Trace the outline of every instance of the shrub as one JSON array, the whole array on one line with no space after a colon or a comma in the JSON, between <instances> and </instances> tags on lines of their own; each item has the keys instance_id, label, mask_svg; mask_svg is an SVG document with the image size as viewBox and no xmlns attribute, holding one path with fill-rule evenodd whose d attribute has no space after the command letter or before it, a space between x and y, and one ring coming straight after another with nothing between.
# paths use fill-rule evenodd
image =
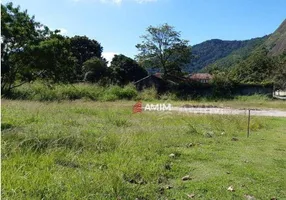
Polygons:
<instances>
[{"instance_id":1,"label":"shrub","mask_svg":"<svg viewBox=\"0 0 286 200\"><path fill-rule=\"evenodd\" d=\"M126 86L120 91L119 96L120 99L135 99L137 97L138 93L134 85L132 84L130 84Z\"/></svg>"},{"instance_id":2,"label":"shrub","mask_svg":"<svg viewBox=\"0 0 286 200\"><path fill-rule=\"evenodd\" d=\"M142 91L141 92L138 96L137 100L147 100L145 101L156 100L158 98L158 94L156 88L152 87L153 88L149 88L145 89Z\"/></svg>"}]
</instances>

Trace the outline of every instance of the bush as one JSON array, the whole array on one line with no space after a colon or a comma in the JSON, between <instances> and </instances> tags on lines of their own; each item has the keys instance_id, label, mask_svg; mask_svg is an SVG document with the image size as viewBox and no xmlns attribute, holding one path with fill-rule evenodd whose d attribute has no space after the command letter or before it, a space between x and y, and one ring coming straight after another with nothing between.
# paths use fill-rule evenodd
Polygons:
<instances>
[{"instance_id":1,"label":"bush","mask_svg":"<svg viewBox=\"0 0 286 200\"><path fill-rule=\"evenodd\" d=\"M125 99L131 100L129 99L134 99L137 97L138 93L136 89L132 84L128 85L123 88L119 86L109 86L101 97L100 100L107 101L111 101Z\"/></svg>"},{"instance_id":2,"label":"bush","mask_svg":"<svg viewBox=\"0 0 286 200\"><path fill-rule=\"evenodd\" d=\"M31 84L27 84L13 90L8 98L15 99L31 100L44 101L67 100L86 99L91 100L112 101L125 99L129 100L134 99L139 95L134 85L130 84L124 87L119 87L121 86L114 85L107 87L105 87L93 84L76 84L70 85L72 84L66 85L61 84L53 85L48 85L40 82L36 82Z\"/></svg>"},{"instance_id":3,"label":"bush","mask_svg":"<svg viewBox=\"0 0 286 200\"><path fill-rule=\"evenodd\" d=\"M130 100L131 99L135 99L137 97L138 93L134 85L132 84L130 84L126 86L120 91L119 96L120 99L126 99Z\"/></svg>"},{"instance_id":4,"label":"bush","mask_svg":"<svg viewBox=\"0 0 286 200\"><path fill-rule=\"evenodd\" d=\"M156 88L152 87L153 88L147 88L140 92L140 93L137 98L137 100L144 100L148 101L155 100L158 98L158 94Z\"/></svg>"},{"instance_id":5,"label":"bush","mask_svg":"<svg viewBox=\"0 0 286 200\"><path fill-rule=\"evenodd\" d=\"M180 99L176 96L176 94L168 92L169 93L165 93L161 95L160 94L160 99L162 100L169 101L167 100L171 100L175 101Z\"/></svg>"}]
</instances>

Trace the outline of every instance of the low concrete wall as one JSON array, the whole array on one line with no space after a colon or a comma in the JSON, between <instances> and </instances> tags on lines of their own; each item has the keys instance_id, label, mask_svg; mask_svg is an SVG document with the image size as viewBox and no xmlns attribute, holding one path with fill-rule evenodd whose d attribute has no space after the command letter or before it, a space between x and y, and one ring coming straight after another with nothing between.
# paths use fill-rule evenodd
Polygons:
<instances>
[{"instance_id":1,"label":"low concrete wall","mask_svg":"<svg viewBox=\"0 0 286 200\"><path fill-rule=\"evenodd\" d=\"M234 90L234 94L237 95L247 95L262 94L271 96L273 92L273 87L270 85L271 86L254 85L238 85Z\"/></svg>"}]
</instances>

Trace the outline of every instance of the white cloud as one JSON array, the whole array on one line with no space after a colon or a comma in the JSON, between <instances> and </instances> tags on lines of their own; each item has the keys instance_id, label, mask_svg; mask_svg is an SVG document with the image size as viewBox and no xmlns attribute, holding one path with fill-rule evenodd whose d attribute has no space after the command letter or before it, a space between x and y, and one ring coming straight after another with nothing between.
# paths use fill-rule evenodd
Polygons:
<instances>
[{"instance_id":1,"label":"white cloud","mask_svg":"<svg viewBox=\"0 0 286 200\"><path fill-rule=\"evenodd\" d=\"M112 60L115 55L118 55L118 53L112 52L103 52L102 55L108 62L108 66L110 66Z\"/></svg>"},{"instance_id":2,"label":"white cloud","mask_svg":"<svg viewBox=\"0 0 286 200\"><path fill-rule=\"evenodd\" d=\"M158 0L136 0L136 2L141 3L155 2Z\"/></svg>"},{"instance_id":3,"label":"white cloud","mask_svg":"<svg viewBox=\"0 0 286 200\"><path fill-rule=\"evenodd\" d=\"M63 35L67 35L67 31L68 32L65 28L61 28L57 29L60 30L60 34Z\"/></svg>"},{"instance_id":4,"label":"white cloud","mask_svg":"<svg viewBox=\"0 0 286 200\"><path fill-rule=\"evenodd\" d=\"M108 3L120 5L122 2L122 0L97 0L98 1L102 3ZM78 1L82 1L80 0L75 0ZM95 1L97 1L95 0L93 0Z\"/></svg>"},{"instance_id":5,"label":"white cloud","mask_svg":"<svg viewBox=\"0 0 286 200\"><path fill-rule=\"evenodd\" d=\"M122 0L100 0L100 2L105 3L111 3L119 5L122 3Z\"/></svg>"}]
</instances>

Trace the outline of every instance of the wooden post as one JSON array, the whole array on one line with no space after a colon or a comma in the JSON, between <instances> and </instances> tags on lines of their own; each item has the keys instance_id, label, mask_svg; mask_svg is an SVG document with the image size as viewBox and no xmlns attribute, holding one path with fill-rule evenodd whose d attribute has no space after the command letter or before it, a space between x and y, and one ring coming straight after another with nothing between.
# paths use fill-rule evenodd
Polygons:
<instances>
[{"instance_id":1,"label":"wooden post","mask_svg":"<svg viewBox=\"0 0 286 200\"><path fill-rule=\"evenodd\" d=\"M250 108L248 111L248 124L247 133L247 137L249 137L250 131Z\"/></svg>"}]
</instances>

